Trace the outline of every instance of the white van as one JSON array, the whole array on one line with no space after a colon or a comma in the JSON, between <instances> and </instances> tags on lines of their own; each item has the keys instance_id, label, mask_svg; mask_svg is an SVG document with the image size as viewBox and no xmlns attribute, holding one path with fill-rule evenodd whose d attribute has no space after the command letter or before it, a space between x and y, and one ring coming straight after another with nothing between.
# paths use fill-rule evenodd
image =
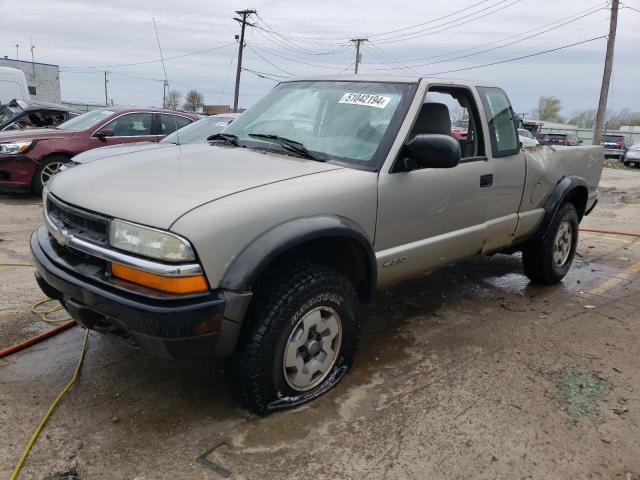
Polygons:
<instances>
[{"instance_id":1,"label":"white van","mask_svg":"<svg viewBox=\"0 0 640 480\"><path fill-rule=\"evenodd\" d=\"M19 100L29 100L30 98L25 75L21 70L7 67L0 67L0 104L4 104L14 99Z\"/></svg>"}]
</instances>

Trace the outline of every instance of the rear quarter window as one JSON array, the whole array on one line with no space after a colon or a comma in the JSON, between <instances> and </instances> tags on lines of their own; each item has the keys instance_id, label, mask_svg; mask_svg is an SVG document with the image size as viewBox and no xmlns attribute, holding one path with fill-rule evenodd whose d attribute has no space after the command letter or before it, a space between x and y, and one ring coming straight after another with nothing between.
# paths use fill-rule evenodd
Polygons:
<instances>
[{"instance_id":1,"label":"rear quarter window","mask_svg":"<svg viewBox=\"0 0 640 480\"><path fill-rule=\"evenodd\" d=\"M489 87L477 87L481 97L487 121L489 125L493 156L500 157L514 155L519 152L519 140L516 119L507 96L504 91L498 88Z\"/></svg>"}]
</instances>

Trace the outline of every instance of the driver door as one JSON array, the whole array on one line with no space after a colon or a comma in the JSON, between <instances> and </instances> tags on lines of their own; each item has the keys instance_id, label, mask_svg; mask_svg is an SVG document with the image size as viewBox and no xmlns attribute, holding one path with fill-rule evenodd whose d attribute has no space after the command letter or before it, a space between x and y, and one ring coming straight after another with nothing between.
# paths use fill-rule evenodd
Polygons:
<instances>
[{"instance_id":1,"label":"driver door","mask_svg":"<svg viewBox=\"0 0 640 480\"><path fill-rule=\"evenodd\" d=\"M484 191L491 188L493 173L490 158L485 155L480 118L472 91L455 91L456 95L467 103L469 122L466 137L460 139L464 156L455 168L427 168L404 171L393 168L388 172L380 172L379 189L378 218L375 243L380 286L419 275L459 259L479 253L483 248L488 210ZM438 120L430 117L444 108L426 108L424 103L409 137L419 133L451 134L451 119L444 116ZM438 89L446 94L449 87ZM427 100L435 95L427 93ZM427 125L419 132L420 125Z\"/></svg>"}]
</instances>

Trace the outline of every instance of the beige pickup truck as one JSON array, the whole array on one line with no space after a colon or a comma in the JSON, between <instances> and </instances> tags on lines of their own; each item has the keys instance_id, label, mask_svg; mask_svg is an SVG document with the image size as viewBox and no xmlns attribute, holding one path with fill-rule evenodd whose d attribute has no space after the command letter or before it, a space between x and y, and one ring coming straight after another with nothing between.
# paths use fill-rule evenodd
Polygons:
<instances>
[{"instance_id":1,"label":"beige pickup truck","mask_svg":"<svg viewBox=\"0 0 640 480\"><path fill-rule=\"evenodd\" d=\"M59 299L79 324L165 358L229 357L238 399L260 415L315 399L338 383L352 364L360 335L359 303L367 303L376 290L474 255L522 252L524 272L534 283L551 284L561 281L570 268L576 247L580 220L595 207L604 153L602 147L522 147L518 139L517 122L507 95L498 87L429 78L349 76L297 79L281 83L221 133L211 136L208 143L129 153L75 166L55 177L43 193L45 224L30 239L40 287L48 296ZM468 124L461 138L451 136L452 121Z\"/></svg>"}]
</instances>

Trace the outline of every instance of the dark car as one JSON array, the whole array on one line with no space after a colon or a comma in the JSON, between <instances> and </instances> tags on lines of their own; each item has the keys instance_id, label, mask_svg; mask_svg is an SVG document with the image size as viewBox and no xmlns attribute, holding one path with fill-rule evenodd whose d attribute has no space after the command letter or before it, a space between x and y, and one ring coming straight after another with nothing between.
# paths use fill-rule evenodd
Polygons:
<instances>
[{"instance_id":1,"label":"dark car","mask_svg":"<svg viewBox=\"0 0 640 480\"><path fill-rule=\"evenodd\" d=\"M62 105L28 100L18 100L14 99L6 104L0 106L0 131L15 130L21 130L31 128L49 128L54 127L64 122L81 114L81 112Z\"/></svg>"},{"instance_id":2,"label":"dark car","mask_svg":"<svg viewBox=\"0 0 640 480\"><path fill-rule=\"evenodd\" d=\"M61 168L65 169L75 164L82 164L91 162L96 160L147 150L187 144L200 143L206 143L209 137L224 130L234 119L241 115L240 113L229 113L225 114L214 115L203 118L168 135L157 142L138 142L104 147L86 151L74 157L72 162Z\"/></svg>"},{"instance_id":3,"label":"dark car","mask_svg":"<svg viewBox=\"0 0 640 480\"><path fill-rule=\"evenodd\" d=\"M628 151L633 144L633 141L629 138L622 135L612 135L608 134L603 136L603 140L600 142L604 147L605 157L615 157L623 160Z\"/></svg>"},{"instance_id":4,"label":"dark car","mask_svg":"<svg viewBox=\"0 0 640 480\"><path fill-rule=\"evenodd\" d=\"M575 134L565 133L542 133L535 135L540 144L547 145L577 146L583 143Z\"/></svg>"},{"instance_id":5,"label":"dark car","mask_svg":"<svg viewBox=\"0 0 640 480\"><path fill-rule=\"evenodd\" d=\"M84 151L100 147L125 143L144 141L156 141L182 127L200 118L193 114L168 110L156 109L114 107L89 111L53 128L43 128L4 132L0 132L0 189L4 189L41 192L45 183L60 170L60 166L70 161L72 157Z\"/></svg>"}]
</instances>

